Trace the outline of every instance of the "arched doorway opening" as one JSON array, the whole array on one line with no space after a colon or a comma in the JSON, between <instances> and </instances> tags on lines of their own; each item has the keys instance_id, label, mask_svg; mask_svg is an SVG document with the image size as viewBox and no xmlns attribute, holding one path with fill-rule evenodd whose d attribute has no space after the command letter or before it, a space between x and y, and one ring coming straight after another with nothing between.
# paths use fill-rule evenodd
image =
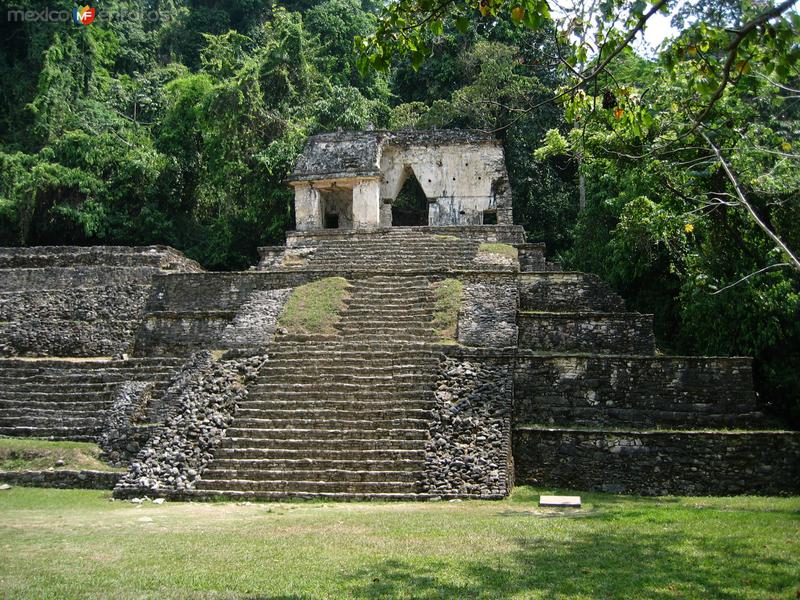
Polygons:
<instances>
[{"instance_id":1,"label":"arched doorway opening","mask_svg":"<svg viewBox=\"0 0 800 600\"><path fill-rule=\"evenodd\" d=\"M428 226L428 199L416 177L411 169L409 169L406 179L399 193L392 203L392 226Z\"/></svg>"}]
</instances>

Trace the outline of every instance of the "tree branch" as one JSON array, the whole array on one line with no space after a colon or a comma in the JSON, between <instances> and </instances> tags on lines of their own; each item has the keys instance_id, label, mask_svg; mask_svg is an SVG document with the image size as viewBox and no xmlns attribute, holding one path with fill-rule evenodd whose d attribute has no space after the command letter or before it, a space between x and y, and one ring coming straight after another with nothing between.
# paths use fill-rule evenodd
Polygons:
<instances>
[{"instance_id":1,"label":"tree branch","mask_svg":"<svg viewBox=\"0 0 800 600\"><path fill-rule=\"evenodd\" d=\"M737 31L735 36L726 49L728 56L723 68L722 79L718 87L712 95L710 100L702 112L695 120L692 131L697 129L700 125L705 117L710 113L716 103L722 96L731 79L731 74L738 52L738 48L745 38L759 26L788 10L799 0L785 0L784 2L769 10L762 13L744 25Z\"/></svg>"},{"instance_id":2,"label":"tree branch","mask_svg":"<svg viewBox=\"0 0 800 600\"><path fill-rule=\"evenodd\" d=\"M800 260L795 255L777 235L770 228L761 218L747 199L740 185L720 151L702 130L700 134L710 146L732 185L739 201L744 206L755 222L778 246L789 258L791 263L794 268L800 271Z\"/></svg>"},{"instance_id":3,"label":"tree branch","mask_svg":"<svg viewBox=\"0 0 800 600\"><path fill-rule=\"evenodd\" d=\"M726 286L716 291L711 293L710 295L716 295L721 293L759 274L772 269L782 267L789 266L793 266L789 263L785 262L781 262L765 267L754 272L749 274L733 283Z\"/></svg>"}]
</instances>

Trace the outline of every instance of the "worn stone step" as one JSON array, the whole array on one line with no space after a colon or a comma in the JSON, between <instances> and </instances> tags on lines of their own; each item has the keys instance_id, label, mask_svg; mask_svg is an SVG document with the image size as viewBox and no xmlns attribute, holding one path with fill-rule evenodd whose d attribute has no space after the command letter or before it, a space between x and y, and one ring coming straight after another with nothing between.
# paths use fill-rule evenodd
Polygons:
<instances>
[{"instance_id":1,"label":"worn stone step","mask_svg":"<svg viewBox=\"0 0 800 600\"><path fill-rule=\"evenodd\" d=\"M326 429L320 428L278 427L277 428L240 427L236 422L227 430L226 435L233 437L242 437L254 439L286 440L302 438L321 440L329 439L350 440L373 439L382 439L425 440L428 436L428 430L417 428L403 428L392 426L385 428L373 428L367 429L360 427L344 429L334 427Z\"/></svg>"},{"instance_id":2,"label":"worn stone step","mask_svg":"<svg viewBox=\"0 0 800 600\"><path fill-rule=\"evenodd\" d=\"M314 418L258 418L245 416L241 418L237 416L232 426L238 429L251 429L316 430L341 430L345 431L360 430L364 432L377 430L394 428L411 430L416 429L422 430L428 426L428 420L423 418L413 418L402 416L397 418L373 419L357 419L335 418L326 419Z\"/></svg>"},{"instance_id":3,"label":"worn stone step","mask_svg":"<svg viewBox=\"0 0 800 600\"><path fill-rule=\"evenodd\" d=\"M283 463L292 464L304 464L314 461L319 461L324 464L352 463L357 464L407 462L424 463L425 455L425 449L389 449L385 448L365 449L333 449L324 446L294 449L247 447L219 447L214 450L215 460L222 464L226 460L242 460L269 461L275 464Z\"/></svg>"},{"instance_id":4,"label":"worn stone step","mask_svg":"<svg viewBox=\"0 0 800 600\"><path fill-rule=\"evenodd\" d=\"M203 499L226 498L234 500L251 500L274 501L303 499L308 500L313 499L335 501L374 501L378 502L425 501L434 498L441 499L441 495L422 493L354 493L318 492L312 493L283 491L275 492L203 489L184 492L185 497ZM499 499L499 497L489 496L483 496L482 499Z\"/></svg>"},{"instance_id":5,"label":"worn stone step","mask_svg":"<svg viewBox=\"0 0 800 600\"><path fill-rule=\"evenodd\" d=\"M1 398L7 400L15 400L22 401L27 400L39 402L69 402L70 400L79 398L85 401L95 401L100 402L112 399L111 390L104 392L86 392L77 394L73 392L29 392L25 391L19 392L11 392L5 391L0 394Z\"/></svg>"},{"instance_id":6,"label":"worn stone step","mask_svg":"<svg viewBox=\"0 0 800 600\"><path fill-rule=\"evenodd\" d=\"M64 440L84 441L95 440L99 432L101 427L89 426L61 427L10 426L0 426L0 435L4 436L19 437L33 437L45 439Z\"/></svg>"},{"instance_id":7,"label":"worn stone step","mask_svg":"<svg viewBox=\"0 0 800 600\"><path fill-rule=\"evenodd\" d=\"M283 359L279 358L267 361L259 372L266 372L273 369L294 370L317 370L335 368L342 368L352 370L418 369L430 367L437 364L435 360L427 359L414 360L410 357L404 360L391 358L370 360L362 359L355 360L334 356L327 358L320 358L312 360L302 359Z\"/></svg>"},{"instance_id":8,"label":"worn stone step","mask_svg":"<svg viewBox=\"0 0 800 600\"><path fill-rule=\"evenodd\" d=\"M429 394L432 390L432 385L423 385L418 382L401 383L397 382L390 382L378 384L374 383L364 384L316 381L307 383L271 382L260 382L251 386L250 396L264 396L268 395L272 398L287 397L288 392L297 392L308 397L320 398L331 397L334 393L349 394L361 392L374 397L392 397L400 394L404 397Z\"/></svg>"},{"instance_id":9,"label":"worn stone step","mask_svg":"<svg viewBox=\"0 0 800 600\"><path fill-rule=\"evenodd\" d=\"M297 407L290 409L269 409L245 407L240 407L236 414L236 423L241 426L245 426L245 422L250 423L256 422L260 424L267 423L288 422L299 425L309 422L315 422L329 426L345 422L349 423L366 421L372 423L380 423L407 422L417 424L430 421L430 410L378 406L377 408L352 410L341 408L333 408L325 409L309 407Z\"/></svg>"},{"instance_id":10,"label":"worn stone step","mask_svg":"<svg viewBox=\"0 0 800 600\"><path fill-rule=\"evenodd\" d=\"M411 470L371 470L327 469L304 469L296 470L284 469L270 470L259 468L250 469L246 468L218 468L213 461L203 472L202 479L219 480L242 480L272 482L309 481L331 483L361 482L370 484L384 482L401 482L412 483L420 480L420 469L416 468Z\"/></svg>"},{"instance_id":11,"label":"worn stone step","mask_svg":"<svg viewBox=\"0 0 800 600\"><path fill-rule=\"evenodd\" d=\"M397 493L414 493L421 488L416 482L400 481L381 481L377 482L363 481L352 482L346 481L289 481L283 480L261 481L241 479L234 480L230 479L222 480L202 479L197 482L197 489L223 490L262 491L286 491L312 493L325 492L370 493L386 492Z\"/></svg>"},{"instance_id":12,"label":"worn stone step","mask_svg":"<svg viewBox=\"0 0 800 600\"><path fill-rule=\"evenodd\" d=\"M33 423L38 420L73 420L77 419L87 423L92 422L102 417L104 411L111 407L111 402L104 406L94 405L83 409L72 407L65 409L49 409L31 406L23 407L5 407L0 404L0 422L4 422L9 423L13 420L18 420L21 424Z\"/></svg>"},{"instance_id":13,"label":"worn stone step","mask_svg":"<svg viewBox=\"0 0 800 600\"><path fill-rule=\"evenodd\" d=\"M368 403L377 402L382 403L387 402L404 405L410 402L424 402L428 403L434 401L434 389L421 389L406 391L390 391L382 394L368 388L355 391L331 391L323 389L315 392L291 390L292 391L278 390L269 392L249 393L246 402L287 403L294 405L301 403L319 403L323 404L332 403Z\"/></svg>"},{"instance_id":14,"label":"worn stone step","mask_svg":"<svg viewBox=\"0 0 800 600\"><path fill-rule=\"evenodd\" d=\"M307 435L303 437L287 437L277 438L248 436L246 429L244 436L237 435L237 431L229 429L225 432L227 437L222 439L218 448L247 448L264 449L274 451L343 451L424 450L427 441L427 437L408 438L379 436L369 437L359 437L355 435L347 439L327 437L323 438Z\"/></svg>"},{"instance_id":15,"label":"worn stone step","mask_svg":"<svg viewBox=\"0 0 800 600\"><path fill-rule=\"evenodd\" d=\"M418 472L423 470L425 466L424 458L409 459L405 458L383 459L324 459L307 457L291 459L242 458L238 456L234 458L215 457L209 468L216 474L220 471L234 471L240 474L259 471L275 473L288 472L298 473L319 471L326 472L409 472ZM223 477L211 476L207 469L202 475L215 479ZM259 479L257 476L251 479Z\"/></svg>"},{"instance_id":16,"label":"worn stone step","mask_svg":"<svg viewBox=\"0 0 800 600\"><path fill-rule=\"evenodd\" d=\"M430 411L436 404L432 396L428 399L398 399L394 397L383 399L357 400L351 399L341 400L306 398L298 398L289 400L281 399L248 399L240 403L237 415L245 415L243 409L269 411L318 410L368 411L393 410Z\"/></svg>"},{"instance_id":17,"label":"worn stone step","mask_svg":"<svg viewBox=\"0 0 800 600\"><path fill-rule=\"evenodd\" d=\"M110 398L106 401L101 401L97 402L78 400L66 402L43 402L24 400L9 400L0 398L0 410L5 414L13 414L9 411L19 410L24 412L30 410L63 411L70 411L74 410L90 412L100 410L105 410L111 406L112 402Z\"/></svg>"},{"instance_id":18,"label":"worn stone step","mask_svg":"<svg viewBox=\"0 0 800 600\"><path fill-rule=\"evenodd\" d=\"M294 385L311 384L344 386L393 385L423 385L431 381L432 375L421 373L409 373L399 372L384 374L367 374L361 375L342 372L336 375L332 373L328 375L329 380L312 372L308 373L287 373L279 377L260 377L256 389L261 386L278 385Z\"/></svg>"}]
</instances>

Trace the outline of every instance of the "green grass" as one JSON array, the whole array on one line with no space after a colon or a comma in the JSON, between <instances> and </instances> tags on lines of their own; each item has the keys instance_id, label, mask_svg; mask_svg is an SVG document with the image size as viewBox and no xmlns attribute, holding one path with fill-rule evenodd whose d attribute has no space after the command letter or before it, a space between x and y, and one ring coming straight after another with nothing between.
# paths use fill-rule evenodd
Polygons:
<instances>
[{"instance_id":1,"label":"green grass","mask_svg":"<svg viewBox=\"0 0 800 600\"><path fill-rule=\"evenodd\" d=\"M284 328L291 334L329 334L334 332L334 327L337 322L344 307L348 292L349 283L342 277L331 277L318 280L295 288L290 295L278 320L278 326Z\"/></svg>"},{"instance_id":2,"label":"green grass","mask_svg":"<svg viewBox=\"0 0 800 600\"><path fill-rule=\"evenodd\" d=\"M101 451L97 444L83 442L61 441L49 441L32 438L0 438L0 471L45 470L51 468L58 470L79 470L83 469L116 471L99 458ZM57 465L57 461L63 461L64 465Z\"/></svg>"},{"instance_id":3,"label":"green grass","mask_svg":"<svg viewBox=\"0 0 800 600\"><path fill-rule=\"evenodd\" d=\"M435 300L433 324L437 337L444 341L455 341L457 325L463 290L463 283L456 279L444 279L433 284Z\"/></svg>"},{"instance_id":4,"label":"green grass","mask_svg":"<svg viewBox=\"0 0 800 600\"><path fill-rule=\"evenodd\" d=\"M520 488L509 501L491 502L293 504L175 503L137 506L108 500L108 492L14 488L0 493L0 538L4 556L0 564L0 598L380 598L703 599L793 599L800 582L800 498L630 498L585 493L583 509L538 510L535 490Z\"/></svg>"},{"instance_id":5,"label":"green grass","mask_svg":"<svg viewBox=\"0 0 800 600\"><path fill-rule=\"evenodd\" d=\"M479 252L486 253L497 254L516 260L518 257L518 252L516 248L511 245L502 243L481 243L479 247Z\"/></svg>"}]
</instances>

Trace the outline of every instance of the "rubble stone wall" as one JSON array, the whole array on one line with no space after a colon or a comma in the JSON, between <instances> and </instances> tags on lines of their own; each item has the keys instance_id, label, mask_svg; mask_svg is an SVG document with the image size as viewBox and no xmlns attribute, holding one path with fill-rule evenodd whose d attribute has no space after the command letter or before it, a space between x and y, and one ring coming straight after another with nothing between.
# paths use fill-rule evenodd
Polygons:
<instances>
[{"instance_id":1,"label":"rubble stone wall","mask_svg":"<svg viewBox=\"0 0 800 600\"><path fill-rule=\"evenodd\" d=\"M719 495L752 494L768 495L800 493L800 432L611 431L571 429L514 428L514 454L517 484L564 487L570 489L649 495Z\"/></svg>"}]
</instances>

